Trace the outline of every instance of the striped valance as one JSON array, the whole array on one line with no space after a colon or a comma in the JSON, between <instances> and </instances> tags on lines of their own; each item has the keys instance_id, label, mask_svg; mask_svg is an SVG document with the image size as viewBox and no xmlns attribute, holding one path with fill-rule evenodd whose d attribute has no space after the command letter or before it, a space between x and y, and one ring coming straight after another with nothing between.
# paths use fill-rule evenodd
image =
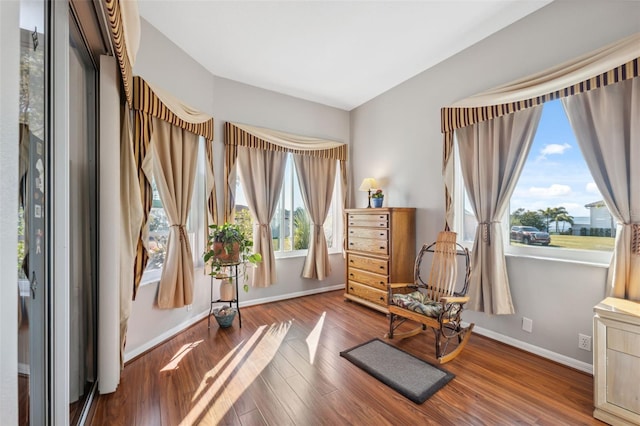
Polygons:
<instances>
[{"instance_id":1,"label":"striped valance","mask_svg":"<svg viewBox=\"0 0 640 426\"><path fill-rule=\"evenodd\" d=\"M445 133L480 122L489 120L521 110L542 104L549 101L585 92L622 81L640 76L640 58L637 58L613 69L591 78L568 87L540 96L520 101L502 104L477 107L446 107L441 109L441 131Z\"/></svg>"},{"instance_id":2,"label":"striped valance","mask_svg":"<svg viewBox=\"0 0 640 426\"><path fill-rule=\"evenodd\" d=\"M227 122L225 125L225 145L235 145L266 150L286 152L323 158L329 158L343 161L347 161L348 151L348 146L344 143L316 138L295 135L269 129L261 128L235 123Z\"/></svg>"},{"instance_id":3,"label":"striped valance","mask_svg":"<svg viewBox=\"0 0 640 426\"><path fill-rule=\"evenodd\" d=\"M124 8L120 0L104 0L104 8L108 18L114 52L118 60L123 82L125 96L128 104L131 107L133 100L133 83L132 60L135 56L139 40L139 32L133 32L137 35L138 40L126 40L126 32L125 25L129 25L138 28L139 26L139 17L137 14L137 3L133 2L127 8L131 16L125 17Z\"/></svg>"},{"instance_id":4,"label":"striped valance","mask_svg":"<svg viewBox=\"0 0 640 426\"><path fill-rule=\"evenodd\" d=\"M640 73L640 33L636 33L601 48L559 65L513 82L494 88L459 101L452 105L441 109L441 132L446 133L464 127L539 105L549 101L585 92L626 80L638 77Z\"/></svg>"},{"instance_id":5,"label":"striped valance","mask_svg":"<svg viewBox=\"0 0 640 426\"><path fill-rule=\"evenodd\" d=\"M206 140L213 140L214 131L213 128L213 118L200 113L195 113L195 110L188 108L188 110L195 119L189 121L182 118L185 114L174 112L176 107L170 108L166 101L167 94L163 94L159 96L145 80L136 75L133 79L133 104L132 109L141 111L150 115L161 119L186 130L204 137ZM164 97L165 101L160 97Z\"/></svg>"}]
</instances>

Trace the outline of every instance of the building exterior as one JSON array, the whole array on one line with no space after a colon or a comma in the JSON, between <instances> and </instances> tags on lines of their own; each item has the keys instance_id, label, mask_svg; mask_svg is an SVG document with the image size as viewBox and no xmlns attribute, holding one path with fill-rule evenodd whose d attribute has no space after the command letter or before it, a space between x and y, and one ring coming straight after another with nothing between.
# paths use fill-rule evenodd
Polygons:
<instances>
[{"instance_id":1,"label":"building exterior","mask_svg":"<svg viewBox=\"0 0 640 426\"><path fill-rule=\"evenodd\" d=\"M610 213L604 201L601 200L584 205L590 210L589 233L586 235L608 236L615 237L616 226L616 222Z\"/></svg>"}]
</instances>

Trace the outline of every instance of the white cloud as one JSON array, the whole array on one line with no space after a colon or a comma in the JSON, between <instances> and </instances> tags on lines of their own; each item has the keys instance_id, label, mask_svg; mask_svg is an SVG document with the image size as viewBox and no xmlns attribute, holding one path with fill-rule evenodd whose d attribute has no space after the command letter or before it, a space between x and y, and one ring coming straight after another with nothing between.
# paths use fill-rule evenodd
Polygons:
<instances>
[{"instance_id":1,"label":"white cloud","mask_svg":"<svg viewBox=\"0 0 640 426\"><path fill-rule=\"evenodd\" d=\"M561 145L559 144L550 144L543 146L545 147L541 150L541 154L542 156L551 155L556 155L563 154L566 150L571 148L571 145L570 145L566 143Z\"/></svg>"},{"instance_id":2,"label":"white cloud","mask_svg":"<svg viewBox=\"0 0 640 426\"><path fill-rule=\"evenodd\" d=\"M600 192L594 182L590 182L586 184L585 190L589 193L597 194L600 195Z\"/></svg>"},{"instance_id":3,"label":"white cloud","mask_svg":"<svg viewBox=\"0 0 640 426\"><path fill-rule=\"evenodd\" d=\"M566 185L557 184L553 184L548 187L530 187L528 190L528 195L539 198L546 198L561 197L568 196L572 191L570 186Z\"/></svg>"}]
</instances>

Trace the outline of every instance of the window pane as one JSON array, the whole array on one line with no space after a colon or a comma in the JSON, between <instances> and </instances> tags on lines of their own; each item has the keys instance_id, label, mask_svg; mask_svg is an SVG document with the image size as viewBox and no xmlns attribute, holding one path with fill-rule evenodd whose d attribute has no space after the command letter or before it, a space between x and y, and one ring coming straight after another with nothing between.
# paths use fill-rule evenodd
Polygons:
<instances>
[{"instance_id":1,"label":"window pane","mask_svg":"<svg viewBox=\"0 0 640 426\"><path fill-rule=\"evenodd\" d=\"M283 251L283 236L285 232L284 224L283 209L283 195L285 194L281 193L276 209L272 218L271 225L271 229L273 245L274 251Z\"/></svg>"},{"instance_id":2,"label":"window pane","mask_svg":"<svg viewBox=\"0 0 640 426\"><path fill-rule=\"evenodd\" d=\"M464 190L463 209L463 241L474 241L478 222L471 206L471 204L466 189Z\"/></svg>"},{"instance_id":3,"label":"window pane","mask_svg":"<svg viewBox=\"0 0 640 426\"><path fill-rule=\"evenodd\" d=\"M604 203L585 162L560 101L556 100L545 104L539 126L521 176L512 196L510 206L510 237L512 245L549 245L549 247L591 250L612 250L615 236L615 223Z\"/></svg>"},{"instance_id":4,"label":"window pane","mask_svg":"<svg viewBox=\"0 0 640 426\"><path fill-rule=\"evenodd\" d=\"M292 156L289 154L286 162L282 190L271 223L274 252L287 252L297 250L308 250L310 238L311 221L304 204ZM340 196L339 188L340 182L338 174L332 200L327 218L323 226L329 247L333 247L336 243L336 238L340 236L339 232L341 208L338 200ZM251 233L250 217L240 181L243 178L239 175L236 185L236 222L246 222Z\"/></svg>"},{"instance_id":5,"label":"window pane","mask_svg":"<svg viewBox=\"0 0 640 426\"><path fill-rule=\"evenodd\" d=\"M327 217L323 225L323 228L328 248L332 248L334 245L334 239L333 241L334 234L334 230L335 222L334 218L335 214L335 204L336 197L334 196L328 211Z\"/></svg>"},{"instance_id":6,"label":"window pane","mask_svg":"<svg viewBox=\"0 0 640 426\"><path fill-rule=\"evenodd\" d=\"M162 268L166 254L166 250L169 231L169 223L161 202L155 181L153 178L151 183L152 191L152 207L149 216L149 239L148 243L149 251L149 261L146 270L148 271Z\"/></svg>"},{"instance_id":7,"label":"window pane","mask_svg":"<svg viewBox=\"0 0 640 426\"><path fill-rule=\"evenodd\" d=\"M293 248L292 242L293 232L293 222L292 218L294 210L294 193L293 188L294 170L290 154L288 154L286 163L283 186L283 193L284 211L282 212L284 216L284 231L281 235L283 238L283 251L291 251Z\"/></svg>"},{"instance_id":8,"label":"window pane","mask_svg":"<svg viewBox=\"0 0 640 426\"><path fill-rule=\"evenodd\" d=\"M293 199L293 206L294 216L293 221L294 235L293 250L306 250L309 246L309 242L311 226L311 222L303 202L297 174L293 165L293 161L290 155L287 163L291 164L294 174L292 179Z\"/></svg>"},{"instance_id":9,"label":"window pane","mask_svg":"<svg viewBox=\"0 0 640 426\"><path fill-rule=\"evenodd\" d=\"M239 175L236 179L236 193L235 216L235 223L239 225L243 233L247 238L252 239L253 237L253 222L246 200L240 181Z\"/></svg>"}]
</instances>

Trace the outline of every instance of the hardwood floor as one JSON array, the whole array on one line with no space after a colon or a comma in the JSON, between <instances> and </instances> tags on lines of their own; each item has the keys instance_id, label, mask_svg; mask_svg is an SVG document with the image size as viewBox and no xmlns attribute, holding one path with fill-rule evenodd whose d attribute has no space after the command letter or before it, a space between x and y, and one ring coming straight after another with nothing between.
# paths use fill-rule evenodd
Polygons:
<instances>
[{"instance_id":1,"label":"hardwood floor","mask_svg":"<svg viewBox=\"0 0 640 426\"><path fill-rule=\"evenodd\" d=\"M416 424L429 425L603 425L592 417L593 378L588 375L475 334L461 355L443 367L457 376L452 381L421 405L413 403L339 356L339 352L376 337L383 337L388 325L385 315L343 299L342 290L242 309L243 328L239 330L237 319L231 328L220 329L214 321L208 331L206 318L174 338L126 365L117 392L99 396L90 413L88 425L181 425L204 424L255 425L338 425L347 424L390 425ZM430 362L434 362L433 334L428 331L400 342L390 342Z\"/></svg>"}]
</instances>

